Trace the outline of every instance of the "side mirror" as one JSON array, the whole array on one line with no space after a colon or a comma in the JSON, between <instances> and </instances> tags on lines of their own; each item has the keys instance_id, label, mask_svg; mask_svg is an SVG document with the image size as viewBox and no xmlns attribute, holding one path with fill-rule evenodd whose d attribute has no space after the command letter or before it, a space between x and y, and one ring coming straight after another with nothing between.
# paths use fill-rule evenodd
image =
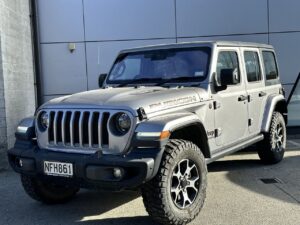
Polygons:
<instances>
[{"instance_id":1,"label":"side mirror","mask_svg":"<svg viewBox=\"0 0 300 225\"><path fill-rule=\"evenodd\" d=\"M238 76L238 72L237 68L233 69L222 69L220 72L220 85L223 86L234 85L238 83L239 81Z\"/></svg>"},{"instance_id":2,"label":"side mirror","mask_svg":"<svg viewBox=\"0 0 300 225\"><path fill-rule=\"evenodd\" d=\"M103 87L104 82L107 76L107 74L100 74L98 80L98 82L99 88Z\"/></svg>"}]
</instances>

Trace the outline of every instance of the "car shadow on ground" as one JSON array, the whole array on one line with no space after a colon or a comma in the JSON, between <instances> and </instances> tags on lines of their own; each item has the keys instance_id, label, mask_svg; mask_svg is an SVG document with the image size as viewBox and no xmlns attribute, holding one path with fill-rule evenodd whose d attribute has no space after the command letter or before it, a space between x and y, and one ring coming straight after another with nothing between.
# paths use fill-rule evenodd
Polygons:
<instances>
[{"instance_id":1,"label":"car shadow on ground","mask_svg":"<svg viewBox=\"0 0 300 225\"><path fill-rule=\"evenodd\" d=\"M126 204L139 198L141 194L137 191L115 192L104 192L98 191L84 190L79 192L75 199L67 203L58 205L46 205L32 201L32 203L27 206L31 208L30 210L37 214L31 217L38 216L39 218L42 214L47 220L47 224L72 224L93 225L91 224L100 225L120 225L124 224L137 225L143 224L144 225L156 225L148 215L143 216L127 215L132 214L133 208L128 208ZM142 202L138 202L138 207L143 207ZM123 209L118 209L116 213L112 211L120 207ZM140 210L138 210L138 214L140 214Z\"/></svg>"},{"instance_id":2,"label":"car shadow on ground","mask_svg":"<svg viewBox=\"0 0 300 225\"><path fill-rule=\"evenodd\" d=\"M226 178L233 183L251 191L282 201L296 204L300 204L300 171L299 167L300 161L300 155L296 155L292 156L286 156L281 163L270 165L265 165L258 159L238 159L217 161L208 165L208 172L226 172ZM271 183L264 183L261 179L272 179ZM256 154L256 152L242 153L237 154ZM297 150L288 150L292 152ZM278 189L278 191L274 191L274 189Z\"/></svg>"},{"instance_id":3,"label":"car shadow on ground","mask_svg":"<svg viewBox=\"0 0 300 225\"><path fill-rule=\"evenodd\" d=\"M109 225L113 224L120 225L124 224L139 225L141 224L146 225L155 225L152 219L148 216L128 216L131 212L135 210L134 208L128 208L127 203L134 201L141 196L139 191L110 192L109 192L82 190L74 200L67 204L73 209L72 215L76 215L75 218L68 218L69 221L75 221L80 224L85 225L97 224L98 225ZM123 208L116 213L109 213L109 211L116 209L116 208L121 207ZM143 208L143 203L139 201L138 204L139 208ZM104 219L101 215L107 213ZM72 207L75 205L79 206L81 207ZM125 213L119 212L121 211Z\"/></svg>"},{"instance_id":4,"label":"car shadow on ground","mask_svg":"<svg viewBox=\"0 0 300 225\"><path fill-rule=\"evenodd\" d=\"M299 165L300 161L300 155L296 156L287 156L281 163L274 165L265 165L258 159L250 159L253 158L252 154L258 154L254 151L249 152L241 152L236 154L241 155L248 155L240 159L228 160L218 161L208 165L208 171L212 173L215 172L226 172L226 178L235 184L243 187L251 191L256 192L259 194L265 195L273 198L279 200L298 204L296 200L291 197L287 196L283 193L279 196L277 192L273 192L261 181L260 178L278 178L284 183L280 184L270 184L273 185L284 185L285 182L290 182L288 181L294 177L290 177L291 170L293 170L293 167ZM106 224L124 224L141 225L139 224L148 225L153 225L157 223L153 222L149 216L140 216L128 217L125 214L124 217L116 218L117 217L109 218L97 219L97 218L90 221L80 221L80 224L88 225L95 224L103 225Z\"/></svg>"},{"instance_id":5,"label":"car shadow on ground","mask_svg":"<svg viewBox=\"0 0 300 225\"><path fill-rule=\"evenodd\" d=\"M130 225L161 225L157 223L156 223L148 216L137 216L133 217L129 217L113 218L109 218L101 219L97 220L80 222L80 224L89 225Z\"/></svg>"}]
</instances>

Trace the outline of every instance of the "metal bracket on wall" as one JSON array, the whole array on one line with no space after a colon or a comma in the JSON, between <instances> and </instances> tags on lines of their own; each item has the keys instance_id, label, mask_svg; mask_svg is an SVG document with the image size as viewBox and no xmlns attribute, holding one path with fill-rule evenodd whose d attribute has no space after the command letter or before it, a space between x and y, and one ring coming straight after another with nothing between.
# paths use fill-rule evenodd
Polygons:
<instances>
[{"instance_id":1,"label":"metal bracket on wall","mask_svg":"<svg viewBox=\"0 0 300 225\"><path fill-rule=\"evenodd\" d=\"M68 46L70 52L73 53L76 49L76 44L74 43L69 43Z\"/></svg>"}]
</instances>

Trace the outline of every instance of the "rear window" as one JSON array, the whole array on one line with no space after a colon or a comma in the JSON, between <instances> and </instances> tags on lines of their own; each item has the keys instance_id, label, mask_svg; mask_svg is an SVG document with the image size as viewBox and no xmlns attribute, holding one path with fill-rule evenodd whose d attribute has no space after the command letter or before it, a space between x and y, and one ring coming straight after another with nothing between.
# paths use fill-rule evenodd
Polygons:
<instances>
[{"instance_id":1,"label":"rear window","mask_svg":"<svg viewBox=\"0 0 300 225\"><path fill-rule=\"evenodd\" d=\"M265 68L266 80L278 79L278 71L276 62L274 53L270 51L263 51L262 56L263 54L264 68Z\"/></svg>"}]
</instances>

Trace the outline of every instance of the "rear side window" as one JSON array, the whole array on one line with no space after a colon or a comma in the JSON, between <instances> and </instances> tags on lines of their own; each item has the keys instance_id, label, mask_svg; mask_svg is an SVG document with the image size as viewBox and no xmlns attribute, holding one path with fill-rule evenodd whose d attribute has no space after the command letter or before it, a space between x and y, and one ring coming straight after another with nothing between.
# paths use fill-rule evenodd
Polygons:
<instances>
[{"instance_id":1,"label":"rear side window","mask_svg":"<svg viewBox=\"0 0 300 225\"><path fill-rule=\"evenodd\" d=\"M263 54L264 68L265 68L266 80L278 79L278 71L276 62L274 53L270 51L263 51L262 56Z\"/></svg>"},{"instance_id":2,"label":"rear side window","mask_svg":"<svg viewBox=\"0 0 300 225\"><path fill-rule=\"evenodd\" d=\"M260 81L261 79L261 72L259 60L258 53L253 51L245 51L244 53L244 57L246 69L247 77L248 82L253 82Z\"/></svg>"},{"instance_id":3,"label":"rear side window","mask_svg":"<svg viewBox=\"0 0 300 225\"><path fill-rule=\"evenodd\" d=\"M224 69L232 69L237 71L236 76L236 81L237 79L239 84L240 82L240 78L239 67L238 56L236 52L232 51L223 51L218 54L217 68L217 82L220 83L220 78L221 70Z\"/></svg>"}]
</instances>

